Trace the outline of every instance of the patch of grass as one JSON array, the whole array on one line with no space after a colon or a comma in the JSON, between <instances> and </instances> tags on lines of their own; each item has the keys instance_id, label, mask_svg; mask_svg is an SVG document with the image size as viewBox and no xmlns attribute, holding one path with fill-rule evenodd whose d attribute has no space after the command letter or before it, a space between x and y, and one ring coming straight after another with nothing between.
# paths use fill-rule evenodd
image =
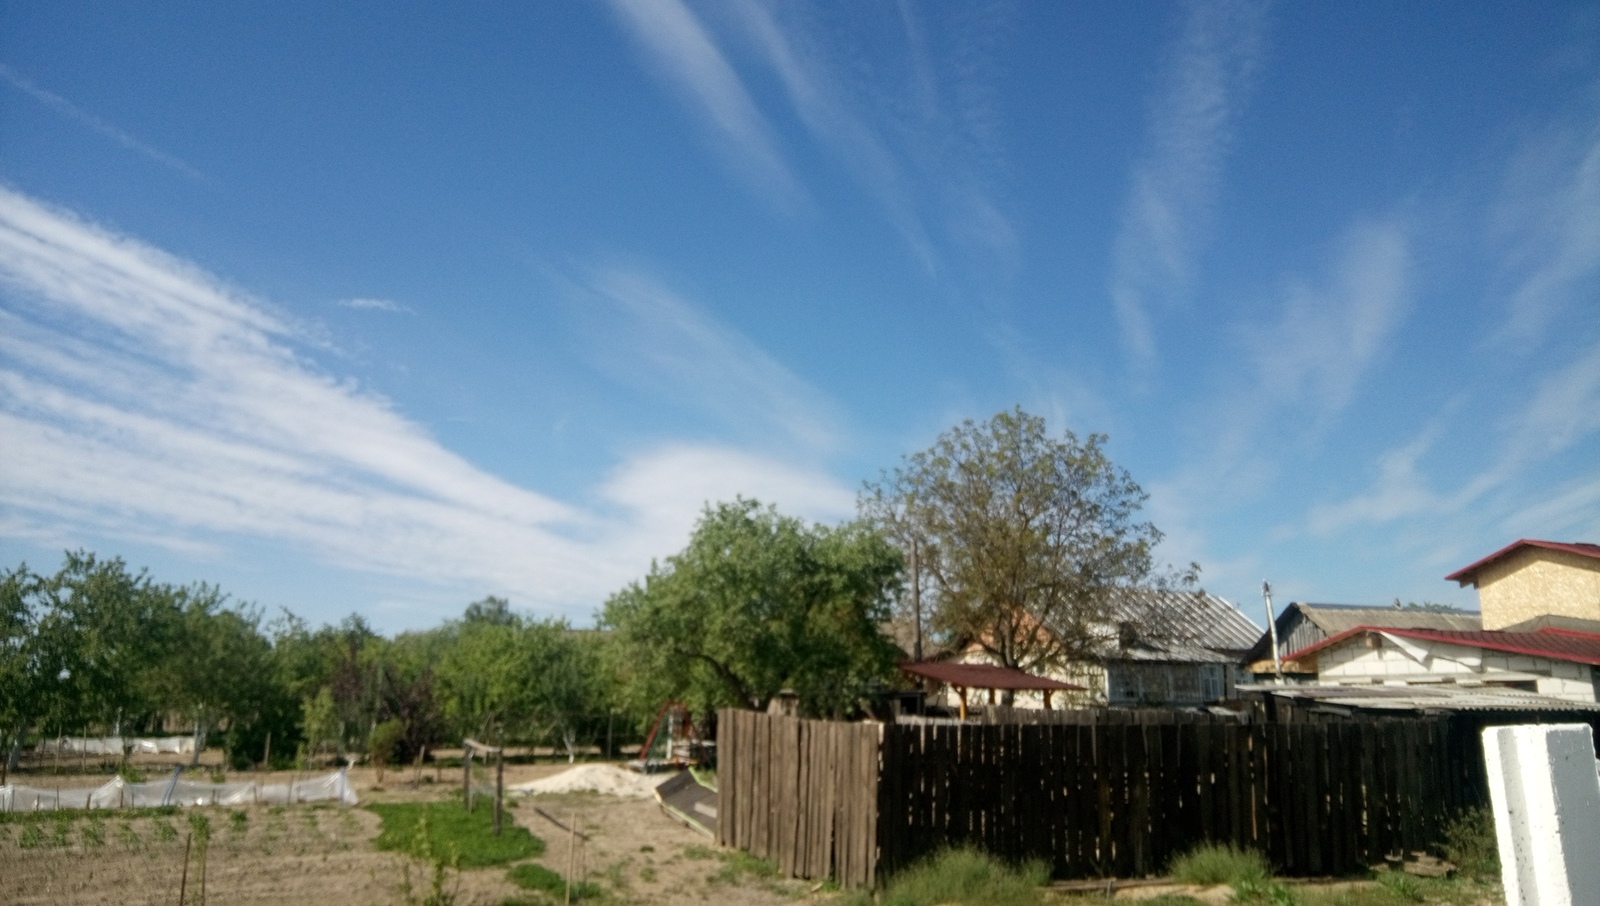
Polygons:
<instances>
[{"instance_id":1,"label":"patch of grass","mask_svg":"<svg viewBox=\"0 0 1600 906\"><path fill-rule=\"evenodd\" d=\"M1410 902L1424 902L1426 898L1422 889L1422 885L1416 877L1401 872L1385 870L1377 873L1376 878L1377 884L1398 899Z\"/></svg>"},{"instance_id":2,"label":"patch of grass","mask_svg":"<svg viewBox=\"0 0 1600 906\"><path fill-rule=\"evenodd\" d=\"M542 891L565 898L568 883L562 875L540 864L529 862L516 865L508 871L508 879L523 889ZM602 896L604 892L600 885L587 881L575 881L572 885L572 896L574 900L596 899Z\"/></svg>"},{"instance_id":3,"label":"patch of grass","mask_svg":"<svg viewBox=\"0 0 1600 906\"><path fill-rule=\"evenodd\" d=\"M493 836L491 809L479 809L468 812L458 801L428 803L377 803L365 807L380 816L382 823L375 845L380 849L415 853L414 837L417 824L426 814L428 839L434 853L451 855L463 869L505 864L544 853L544 843L525 828L506 821L501 837Z\"/></svg>"},{"instance_id":4,"label":"patch of grass","mask_svg":"<svg viewBox=\"0 0 1600 906\"><path fill-rule=\"evenodd\" d=\"M741 850L734 850L717 854L724 865L709 879L716 883L739 884L747 880L768 881L777 879L780 874L776 864Z\"/></svg>"},{"instance_id":5,"label":"patch of grass","mask_svg":"<svg viewBox=\"0 0 1600 906\"><path fill-rule=\"evenodd\" d=\"M84 812L76 809L70 810L65 809L59 810L51 809L35 811L0 812L0 824L22 824L55 822L62 819L73 820L83 816ZM178 806L160 806L156 807L117 809L117 816L130 819L148 817L168 816L178 813Z\"/></svg>"},{"instance_id":6,"label":"patch of grass","mask_svg":"<svg viewBox=\"0 0 1600 906\"><path fill-rule=\"evenodd\" d=\"M249 819L247 811L241 810L233 810L228 813L228 818L230 834L234 836L242 836L247 832Z\"/></svg>"},{"instance_id":7,"label":"patch of grass","mask_svg":"<svg viewBox=\"0 0 1600 906\"><path fill-rule=\"evenodd\" d=\"M117 832L118 842L125 846L132 848L137 846L141 841L137 832L129 821L124 820L119 822Z\"/></svg>"},{"instance_id":8,"label":"patch of grass","mask_svg":"<svg viewBox=\"0 0 1600 906\"><path fill-rule=\"evenodd\" d=\"M18 844L20 848L25 849L37 848L44 845L44 833L39 824L33 823L25 826L19 837Z\"/></svg>"},{"instance_id":9,"label":"patch of grass","mask_svg":"<svg viewBox=\"0 0 1600 906\"><path fill-rule=\"evenodd\" d=\"M1042 863L1034 862L1014 867L978 850L960 848L940 851L892 877L878 902L884 906L934 906L938 904L970 904L976 906L1031 906L1046 902L1042 885L1049 880L1048 868ZM871 896L858 890L852 898L840 902L872 903Z\"/></svg>"},{"instance_id":10,"label":"patch of grass","mask_svg":"<svg viewBox=\"0 0 1600 906\"><path fill-rule=\"evenodd\" d=\"M1492 810L1485 806L1462 811L1446 824L1440 849L1445 857L1463 874L1475 878L1498 878L1500 871L1497 840Z\"/></svg>"},{"instance_id":11,"label":"patch of grass","mask_svg":"<svg viewBox=\"0 0 1600 906\"><path fill-rule=\"evenodd\" d=\"M646 866L640 870L639 876L641 880L647 883L651 883L655 882L657 876L654 867L650 866Z\"/></svg>"},{"instance_id":12,"label":"patch of grass","mask_svg":"<svg viewBox=\"0 0 1600 906\"><path fill-rule=\"evenodd\" d=\"M642 853L650 853L655 851L653 845L646 844L640 846L639 851Z\"/></svg>"},{"instance_id":13,"label":"patch of grass","mask_svg":"<svg viewBox=\"0 0 1600 906\"><path fill-rule=\"evenodd\" d=\"M682 854L685 858L697 860L712 860L718 857L718 853L709 847L698 844L691 844L683 849Z\"/></svg>"},{"instance_id":14,"label":"patch of grass","mask_svg":"<svg viewBox=\"0 0 1600 906\"><path fill-rule=\"evenodd\" d=\"M1272 876L1271 868L1264 855L1258 851L1240 848L1229 844L1205 843L1175 857L1168 868L1168 874L1175 880L1182 883L1207 885L1224 884L1238 885L1245 882L1263 882Z\"/></svg>"}]
</instances>

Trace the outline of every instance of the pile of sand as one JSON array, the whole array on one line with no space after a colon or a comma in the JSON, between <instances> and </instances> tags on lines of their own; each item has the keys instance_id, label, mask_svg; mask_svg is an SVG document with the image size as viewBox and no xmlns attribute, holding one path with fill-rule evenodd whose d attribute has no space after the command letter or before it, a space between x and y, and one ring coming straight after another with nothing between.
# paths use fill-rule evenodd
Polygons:
<instances>
[{"instance_id":1,"label":"pile of sand","mask_svg":"<svg viewBox=\"0 0 1600 906\"><path fill-rule=\"evenodd\" d=\"M541 779L506 787L510 791L526 794L556 794L588 791L629 798L649 798L658 784L672 777L672 772L647 775L625 770L609 764L590 764L577 766L560 773Z\"/></svg>"}]
</instances>

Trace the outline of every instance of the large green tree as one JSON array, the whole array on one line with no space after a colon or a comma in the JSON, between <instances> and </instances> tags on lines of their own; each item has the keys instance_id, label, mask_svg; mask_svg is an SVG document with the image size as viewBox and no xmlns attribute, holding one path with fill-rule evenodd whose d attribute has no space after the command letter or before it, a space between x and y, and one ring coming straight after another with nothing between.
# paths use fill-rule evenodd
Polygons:
<instances>
[{"instance_id":1,"label":"large green tree","mask_svg":"<svg viewBox=\"0 0 1600 906\"><path fill-rule=\"evenodd\" d=\"M1103 639L1109 618L1108 605L1114 589L1144 584L1192 581L1192 576L1158 574L1152 552L1162 533L1137 517L1147 496L1124 469L1117 467L1104 453L1105 436L1050 435L1044 420L1017 408L980 423L968 420L941 435L930 449L907 456L900 467L865 487L858 501L861 515L908 553L915 541L930 628L948 644L977 644L999 664L1027 669L1048 667L1090 653Z\"/></svg>"},{"instance_id":2,"label":"large green tree","mask_svg":"<svg viewBox=\"0 0 1600 906\"><path fill-rule=\"evenodd\" d=\"M895 650L878 628L899 588L901 556L881 535L860 524L809 527L757 502L743 499L706 507L685 550L652 567L647 578L616 593L605 604L601 623L613 630L613 653L635 698L684 700L700 711L725 704L761 709L782 689L794 689L808 714L842 714L854 708L862 692L883 681L892 669Z\"/></svg>"}]
</instances>

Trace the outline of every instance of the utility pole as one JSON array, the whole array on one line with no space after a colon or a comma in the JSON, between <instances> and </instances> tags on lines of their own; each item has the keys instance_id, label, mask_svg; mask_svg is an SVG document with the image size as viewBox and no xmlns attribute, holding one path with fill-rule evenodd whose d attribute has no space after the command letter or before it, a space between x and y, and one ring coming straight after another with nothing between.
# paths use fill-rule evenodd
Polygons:
<instances>
[{"instance_id":1,"label":"utility pole","mask_svg":"<svg viewBox=\"0 0 1600 906\"><path fill-rule=\"evenodd\" d=\"M1283 684L1283 676L1278 637L1276 629L1275 616L1272 601L1270 584L1264 579L1262 585L1262 591L1265 603L1267 623L1270 636L1275 682L1279 685Z\"/></svg>"}]
</instances>

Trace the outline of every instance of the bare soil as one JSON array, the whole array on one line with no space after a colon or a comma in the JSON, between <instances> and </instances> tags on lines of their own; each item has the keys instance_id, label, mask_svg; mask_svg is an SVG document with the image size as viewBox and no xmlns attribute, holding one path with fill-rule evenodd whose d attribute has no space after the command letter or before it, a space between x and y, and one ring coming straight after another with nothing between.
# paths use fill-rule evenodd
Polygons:
<instances>
[{"instance_id":1,"label":"bare soil","mask_svg":"<svg viewBox=\"0 0 1600 906\"><path fill-rule=\"evenodd\" d=\"M380 820L365 808L316 804L190 809L171 816L128 818L114 810L68 813L66 818L36 824L0 824L0 904L173 904L183 887L187 903L286 904L321 902L342 905L407 903L403 882L408 867L417 899L428 893L426 871L397 854L373 848ZM805 882L765 877L739 870L748 864L664 813L654 801L578 793L508 799L507 816L547 842L544 855L534 860L553 870L599 883L606 902L691 906L726 903L765 906L829 898ZM389 771L381 786L370 768L355 768L349 774L363 803L446 799L460 795L460 771L429 769L418 779L412 770ZM463 870L449 882L460 904L549 901L510 882L503 867ZM108 775L16 776L16 783L86 789L104 783ZM185 838L191 833L190 812L206 815L212 835L203 860L197 844L189 850L188 875L184 880ZM566 770L567 763L506 766L506 786ZM591 837L584 845L535 811L535 805ZM290 773L236 772L228 780L287 781Z\"/></svg>"}]
</instances>

